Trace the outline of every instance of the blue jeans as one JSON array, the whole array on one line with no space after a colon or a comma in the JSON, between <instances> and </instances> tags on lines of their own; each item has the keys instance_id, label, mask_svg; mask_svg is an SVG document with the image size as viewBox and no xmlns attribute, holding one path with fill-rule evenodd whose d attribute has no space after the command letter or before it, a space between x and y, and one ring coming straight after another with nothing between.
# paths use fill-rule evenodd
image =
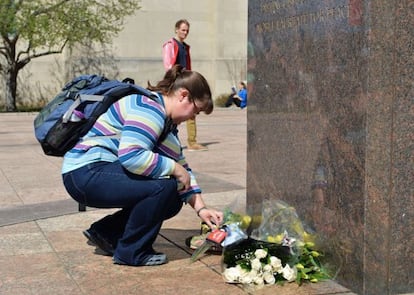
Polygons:
<instances>
[{"instance_id":1,"label":"blue jeans","mask_svg":"<svg viewBox=\"0 0 414 295\"><path fill-rule=\"evenodd\" d=\"M91 227L116 247L114 255L122 261L130 265L139 265L148 254L154 253L152 246L161 228L163 221L177 215L184 204L177 193L177 182L174 178L162 179L154 179L134 174L126 170L117 160L116 162L99 162L87 165L63 175L63 181L66 189L73 199L90 207L105 208L122 208L121 210L94 223Z\"/></svg>"}]
</instances>

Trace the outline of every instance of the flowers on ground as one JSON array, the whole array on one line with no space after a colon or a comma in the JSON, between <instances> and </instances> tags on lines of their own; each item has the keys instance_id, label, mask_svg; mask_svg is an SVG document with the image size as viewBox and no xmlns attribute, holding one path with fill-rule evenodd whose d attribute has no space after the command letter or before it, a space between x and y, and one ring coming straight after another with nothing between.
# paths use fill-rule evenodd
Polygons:
<instances>
[{"instance_id":1,"label":"flowers on ground","mask_svg":"<svg viewBox=\"0 0 414 295\"><path fill-rule=\"evenodd\" d=\"M237 214L227 211L225 221L230 237L241 230L245 232L244 236L236 235L240 239L234 239L229 243L225 243L222 260L224 280L229 283L242 284L249 287L258 288L266 285L281 284L288 282L295 282L300 285L304 282L310 282L314 283L329 278L328 272L324 269L320 260L324 255L315 248L314 237L303 230L303 226L298 218L294 209L279 202L266 207L266 212L259 217L251 217L247 215ZM254 220L259 220L256 228L252 227ZM248 236L248 228L253 234ZM284 218L275 219L280 216Z\"/></svg>"},{"instance_id":2,"label":"flowers on ground","mask_svg":"<svg viewBox=\"0 0 414 295\"><path fill-rule=\"evenodd\" d=\"M312 243L304 243L294 251L289 247L278 244L259 241L248 239L231 248L225 249L223 255L223 277L226 282L254 285L260 286L286 282L292 282L296 281L299 285L305 281L316 282L329 277L317 258L322 255L317 251L312 249Z\"/></svg>"},{"instance_id":3,"label":"flowers on ground","mask_svg":"<svg viewBox=\"0 0 414 295\"><path fill-rule=\"evenodd\" d=\"M223 273L225 280L230 283L236 283L262 285L267 284L271 285L276 283L276 275L281 275L286 281L294 281L296 278L297 270L295 266L291 268L288 263L283 267L280 259L274 256L271 256L266 249L258 249L254 252L255 253L241 263L233 267L226 268Z\"/></svg>"}]
</instances>

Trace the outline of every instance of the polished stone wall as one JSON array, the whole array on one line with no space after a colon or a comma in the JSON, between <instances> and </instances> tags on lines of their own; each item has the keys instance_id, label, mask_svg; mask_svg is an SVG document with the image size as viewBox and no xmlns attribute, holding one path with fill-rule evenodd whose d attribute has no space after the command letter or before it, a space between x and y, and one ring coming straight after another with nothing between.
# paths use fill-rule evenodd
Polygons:
<instances>
[{"instance_id":1,"label":"polished stone wall","mask_svg":"<svg viewBox=\"0 0 414 295\"><path fill-rule=\"evenodd\" d=\"M326 254L326 263L337 275L336 280L359 294L400 294L414 291L413 215L414 209L414 144L413 32L414 1L401 1L329 0L321 1L289 0L272 1L250 0L249 5L248 34L248 79L249 83L247 185L248 207L255 208L265 199L281 199L294 206L310 232L318 234L320 244Z\"/></svg>"}]
</instances>

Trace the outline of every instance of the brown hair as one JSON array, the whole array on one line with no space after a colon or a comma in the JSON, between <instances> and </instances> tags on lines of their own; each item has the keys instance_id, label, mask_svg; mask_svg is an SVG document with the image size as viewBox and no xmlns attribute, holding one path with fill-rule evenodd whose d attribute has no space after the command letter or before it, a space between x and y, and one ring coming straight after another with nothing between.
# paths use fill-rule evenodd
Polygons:
<instances>
[{"instance_id":1,"label":"brown hair","mask_svg":"<svg viewBox=\"0 0 414 295\"><path fill-rule=\"evenodd\" d=\"M175 65L165 73L164 78L160 81L154 86L148 81L147 89L154 91L159 92L164 95L172 93L180 88L184 88L188 90L190 94L189 98L193 101L199 101L203 107L202 106L202 110L207 114L212 113L214 106L211 92L210 87L207 81L200 73L194 71L186 70L182 65Z\"/></svg>"},{"instance_id":2,"label":"brown hair","mask_svg":"<svg viewBox=\"0 0 414 295\"><path fill-rule=\"evenodd\" d=\"M177 21L175 25L175 29L179 29L182 23L183 25L183 23L186 24L190 29L190 23L185 19L181 19Z\"/></svg>"}]
</instances>

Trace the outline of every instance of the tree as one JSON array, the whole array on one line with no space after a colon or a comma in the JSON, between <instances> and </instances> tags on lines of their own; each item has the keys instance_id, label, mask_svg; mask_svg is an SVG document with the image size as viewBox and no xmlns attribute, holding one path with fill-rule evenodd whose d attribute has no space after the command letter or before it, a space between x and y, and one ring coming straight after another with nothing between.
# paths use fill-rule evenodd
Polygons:
<instances>
[{"instance_id":1,"label":"tree","mask_svg":"<svg viewBox=\"0 0 414 295\"><path fill-rule=\"evenodd\" d=\"M86 44L97 43L102 44L109 43L119 32L122 28L125 17L134 14L139 7L139 0L16 0L0 0L0 74L5 84L5 111L16 111L17 78L19 73L31 60L44 56L62 53L65 48L72 48L79 44L88 43Z\"/></svg>"}]
</instances>

